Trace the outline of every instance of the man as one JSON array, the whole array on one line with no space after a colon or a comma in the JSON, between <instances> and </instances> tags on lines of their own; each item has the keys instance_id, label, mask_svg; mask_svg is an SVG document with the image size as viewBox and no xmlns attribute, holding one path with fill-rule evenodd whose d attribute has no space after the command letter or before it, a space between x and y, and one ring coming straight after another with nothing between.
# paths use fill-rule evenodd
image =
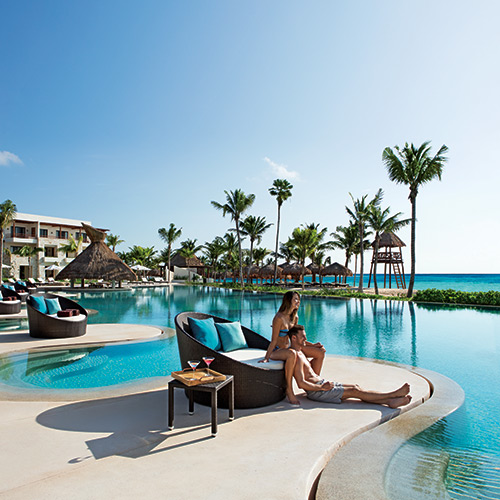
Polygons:
<instances>
[{"instance_id":1,"label":"man","mask_svg":"<svg viewBox=\"0 0 500 500\"><path fill-rule=\"evenodd\" d=\"M297 352L297 359L294 373L294 377L299 388L305 390L308 398L315 401L333 403L340 403L344 400L350 398L356 398L369 403L388 405L391 408L396 408L409 404L412 398L409 395L410 386L406 383L396 390L391 392L386 392L366 391L354 384L343 384L327 381L316 374L313 370L310 363L302 351L302 349L306 344L306 334L303 325L297 325L289 329L288 333L291 344L291 348Z\"/></svg>"}]
</instances>

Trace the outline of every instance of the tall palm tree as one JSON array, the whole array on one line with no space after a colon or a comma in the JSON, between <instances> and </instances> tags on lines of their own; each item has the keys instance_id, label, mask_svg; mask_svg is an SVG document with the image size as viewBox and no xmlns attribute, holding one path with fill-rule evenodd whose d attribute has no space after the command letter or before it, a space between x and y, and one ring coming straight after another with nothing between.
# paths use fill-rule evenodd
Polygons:
<instances>
[{"instance_id":1,"label":"tall palm tree","mask_svg":"<svg viewBox=\"0 0 500 500\"><path fill-rule=\"evenodd\" d=\"M352 256L355 252L355 247L359 240L359 232L357 226L352 223L348 226L337 226L335 232L331 233L333 240L332 244L334 248L345 251L345 267L349 267L349 262Z\"/></svg>"},{"instance_id":2,"label":"tall palm tree","mask_svg":"<svg viewBox=\"0 0 500 500\"><path fill-rule=\"evenodd\" d=\"M395 232L410 223L411 219L398 220L402 214L399 212L393 215L390 215L390 206L383 210L378 206L371 206L369 212L367 219L368 224L373 230L375 234L374 247L374 264L373 271L375 294L379 293L377 277L378 251L382 233L387 232Z\"/></svg>"},{"instance_id":3,"label":"tall palm tree","mask_svg":"<svg viewBox=\"0 0 500 500\"><path fill-rule=\"evenodd\" d=\"M250 241L249 266L252 266L253 262L253 251L254 243L260 244L262 239L263 235L268 228L272 226L272 223L266 224L266 217L255 216L249 215L242 221L241 226L241 235L249 237Z\"/></svg>"},{"instance_id":4,"label":"tall palm tree","mask_svg":"<svg viewBox=\"0 0 500 500\"><path fill-rule=\"evenodd\" d=\"M431 152L430 141L426 141L418 148L411 144L405 143L405 147L401 149L396 145L393 150L388 147L384 149L382 159L386 167L388 174L390 180L400 184L404 184L408 186L410 191L409 196L412 210L411 219L411 275L408 288L407 297L411 297L413 293L415 275L416 255L416 199L420 186L429 182L437 178L440 180L444 166L448 159L445 155L448 151L447 145L442 145L435 156L431 156Z\"/></svg>"},{"instance_id":5,"label":"tall palm tree","mask_svg":"<svg viewBox=\"0 0 500 500\"><path fill-rule=\"evenodd\" d=\"M9 199L8 199L0 205L0 285L2 280L3 266L3 256L4 252L3 247L4 235L4 231L14 220L16 216L17 212L17 208L15 204Z\"/></svg>"},{"instance_id":6,"label":"tall palm tree","mask_svg":"<svg viewBox=\"0 0 500 500\"><path fill-rule=\"evenodd\" d=\"M365 195L360 199L355 200L351 193L349 193L353 203L353 207L352 209L346 206L346 210L350 216L352 220L356 225L358 229L360 246L360 276L358 288L359 293L363 291L363 276L364 254L364 240L367 222L367 218L369 213L370 207L379 205L383 196L383 192L380 188L373 199L367 202L367 195Z\"/></svg>"},{"instance_id":7,"label":"tall palm tree","mask_svg":"<svg viewBox=\"0 0 500 500\"><path fill-rule=\"evenodd\" d=\"M169 272L168 275L168 282L170 282L171 257L172 247L173 243L181 236L182 232L182 228L178 229L172 222L168 229L162 228L158 229L159 236L163 241L167 243L167 263Z\"/></svg>"},{"instance_id":8,"label":"tall palm tree","mask_svg":"<svg viewBox=\"0 0 500 500\"><path fill-rule=\"evenodd\" d=\"M80 251L83 243L83 237L81 234L78 240L74 240L76 239L71 235L69 235L68 239L68 243L59 247L59 251L65 252L68 253L74 253L76 257Z\"/></svg>"},{"instance_id":9,"label":"tall palm tree","mask_svg":"<svg viewBox=\"0 0 500 500\"><path fill-rule=\"evenodd\" d=\"M106 235L106 243L112 250L114 252L116 251L116 247L122 243L124 243L124 240L120 239L120 235L116 235L109 233L111 234Z\"/></svg>"},{"instance_id":10,"label":"tall palm tree","mask_svg":"<svg viewBox=\"0 0 500 500\"><path fill-rule=\"evenodd\" d=\"M303 290L305 287L304 277L305 271L305 261L307 257L310 257L317 247L318 241L318 234L315 229L307 228L295 228L292 234L291 240L293 241L297 251L298 261L302 268L301 272L302 288Z\"/></svg>"},{"instance_id":11,"label":"tall palm tree","mask_svg":"<svg viewBox=\"0 0 500 500\"><path fill-rule=\"evenodd\" d=\"M33 258L37 256L41 252L43 251L43 248L31 246L29 245L25 245L15 251L14 254L24 257L28 257L29 261L28 274L28 278L32 277L31 276L31 270L33 266Z\"/></svg>"},{"instance_id":12,"label":"tall palm tree","mask_svg":"<svg viewBox=\"0 0 500 500\"><path fill-rule=\"evenodd\" d=\"M197 239L189 239L189 238L184 241L180 243L180 248L175 251L175 254L182 256L186 259L190 259L196 256L196 253L203 249L203 245L197 245Z\"/></svg>"},{"instance_id":13,"label":"tall palm tree","mask_svg":"<svg viewBox=\"0 0 500 500\"><path fill-rule=\"evenodd\" d=\"M286 200L292 196L293 185L285 179L275 179L271 188L269 188L269 193L276 198L277 202L278 210L277 216L276 235L275 253L274 272L274 276L273 283L276 283L277 275L277 263L278 253L279 239L280 217L281 206Z\"/></svg>"},{"instance_id":14,"label":"tall palm tree","mask_svg":"<svg viewBox=\"0 0 500 500\"><path fill-rule=\"evenodd\" d=\"M252 206L256 196L253 194L246 195L242 190L237 189L234 191L224 191L226 198L226 203L222 204L215 201L211 202L212 206L218 210L222 210L224 217L227 213L235 223L236 233L237 231L239 258L239 275L241 286L244 287L243 276L243 266L241 240L240 219L244 212Z\"/></svg>"}]
</instances>

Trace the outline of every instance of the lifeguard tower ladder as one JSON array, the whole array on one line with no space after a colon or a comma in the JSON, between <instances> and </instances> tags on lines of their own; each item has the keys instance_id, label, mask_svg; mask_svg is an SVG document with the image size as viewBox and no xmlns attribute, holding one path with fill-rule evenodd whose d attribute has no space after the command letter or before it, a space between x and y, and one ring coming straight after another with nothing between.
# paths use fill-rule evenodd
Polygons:
<instances>
[{"instance_id":1,"label":"lifeguard tower ladder","mask_svg":"<svg viewBox=\"0 0 500 500\"><path fill-rule=\"evenodd\" d=\"M393 233L382 233L379 246L377 264L384 264L384 288L387 288L387 274L388 276L389 288L392 288L392 275L394 275L394 279L398 288L406 289L406 285L403 260L402 255L401 248L407 245ZM375 249L374 249L371 263L368 287L370 287L370 285L375 264ZM371 246L375 247L375 242L373 242Z\"/></svg>"}]
</instances>

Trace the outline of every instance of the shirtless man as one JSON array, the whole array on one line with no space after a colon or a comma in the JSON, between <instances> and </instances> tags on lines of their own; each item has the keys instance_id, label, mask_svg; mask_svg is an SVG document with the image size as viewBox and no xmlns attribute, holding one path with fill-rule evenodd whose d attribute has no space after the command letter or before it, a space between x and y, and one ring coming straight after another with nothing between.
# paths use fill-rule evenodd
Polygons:
<instances>
[{"instance_id":1,"label":"shirtless man","mask_svg":"<svg viewBox=\"0 0 500 500\"><path fill-rule=\"evenodd\" d=\"M291 348L297 352L297 359L294 373L294 377L299 388L305 390L308 398L315 401L333 403L340 403L344 400L350 398L356 398L369 403L388 405L391 408L397 408L409 404L411 400L409 394L410 386L406 383L396 390L391 392L386 392L366 391L354 384L343 384L327 381L316 374L313 370L310 363L302 351L302 349L306 344L306 334L303 325L297 325L289 329L288 333L291 344Z\"/></svg>"}]
</instances>

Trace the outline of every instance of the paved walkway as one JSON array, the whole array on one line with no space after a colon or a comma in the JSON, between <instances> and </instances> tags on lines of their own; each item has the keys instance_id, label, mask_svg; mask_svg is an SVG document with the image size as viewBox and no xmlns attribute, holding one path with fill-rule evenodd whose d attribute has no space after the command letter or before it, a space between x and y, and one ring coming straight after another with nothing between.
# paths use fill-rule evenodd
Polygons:
<instances>
[{"instance_id":1,"label":"paved walkway","mask_svg":"<svg viewBox=\"0 0 500 500\"><path fill-rule=\"evenodd\" d=\"M417 373L398 366L349 358L328 356L323 373L326 378L357 383L367 388L390 391L405 382L411 383L412 404L399 410L356 402L347 402L340 405L317 404L300 395L301 407L296 409L285 402L256 410L236 410L234 422L227 421L227 410L219 410L219 432L216 438L210 438L210 409L195 404L195 415L187 415L187 400L181 390L176 392L175 430L167 431L167 378L146 390L128 387L126 393L93 396L73 401L16 401L0 400L0 431L2 446L0 457L0 497L7 499L92 499L96 498L187 499L307 499L314 481L336 451L354 437L405 412L410 414L431 395L429 382ZM117 340L122 336L138 338L134 333L125 325L91 325L86 340ZM29 340L6 342L2 335L0 339L0 351L31 347ZM158 330L142 331L142 338L158 336Z\"/></svg>"}]
</instances>

